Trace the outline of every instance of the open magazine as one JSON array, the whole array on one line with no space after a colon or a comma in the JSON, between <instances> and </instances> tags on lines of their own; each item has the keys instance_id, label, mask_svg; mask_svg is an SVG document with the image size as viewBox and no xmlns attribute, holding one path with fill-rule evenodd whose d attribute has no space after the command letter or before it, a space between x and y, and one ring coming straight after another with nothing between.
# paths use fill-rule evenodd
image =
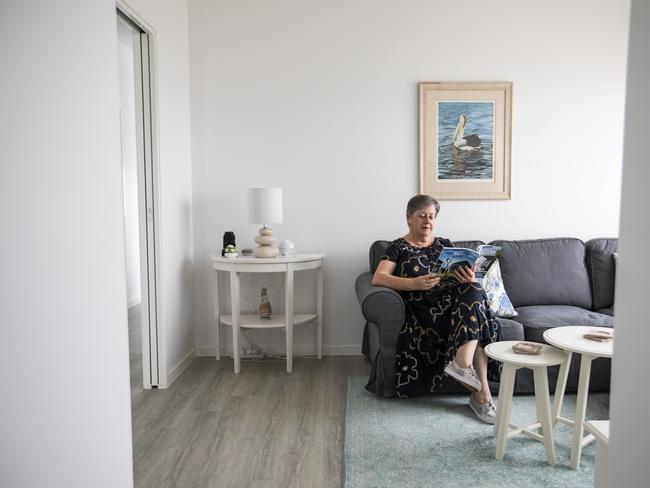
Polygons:
<instances>
[{"instance_id":1,"label":"open magazine","mask_svg":"<svg viewBox=\"0 0 650 488\"><path fill-rule=\"evenodd\" d=\"M444 287L455 286L459 284L455 277L453 271L464 266L475 267L475 277L480 280L483 279L485 275L492 265L497 259L501 249L501 246L481 245L475 250L466 248L444 247L434 265L434 273L439 274L441 279L439 286Z\"/></svg>"}]
</instances>

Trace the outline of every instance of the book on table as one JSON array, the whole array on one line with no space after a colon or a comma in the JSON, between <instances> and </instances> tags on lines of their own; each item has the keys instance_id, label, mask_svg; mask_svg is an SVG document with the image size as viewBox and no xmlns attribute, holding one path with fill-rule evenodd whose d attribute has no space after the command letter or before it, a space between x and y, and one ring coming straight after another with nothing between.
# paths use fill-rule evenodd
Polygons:
<instances>
[{"instance_id":1,"label":"book on table","mask_svg":"<svg viewBox=\"0 0 650 488\"><path fill-rule=\"evenodd\" d=\"M475 250L467 248L447 247L443 248L434 266L434 273L440 276L440 286L444 287L455 286L459 284L455 276L454 271L465 266L474 269L475 276L478 280L482 280L487 272L498 258L501 248L500 246L486 245L481 245Z\"/></svg>"},{"instance_id":2,"label":"book on table","mask_svg":"<svg viewBox=\"0 0 650 488\"><path fill-rule=\"evenodd\" d=\"M583 336L588 339L600 342L605 342L614 340L614 335L613 330L591 329L586 332Z\"/></svg>"},{"instance_id":3,"label":"book on table","mask_svg":"<svg viewBox=\"0 0 650 488\"><path fill-rule=\"evenodd\" d=\"M535 355L539 354L542 348L542 344L524 341L516 343L511 347L514 353L522 354Z\"/></svg>"}]
</instances>

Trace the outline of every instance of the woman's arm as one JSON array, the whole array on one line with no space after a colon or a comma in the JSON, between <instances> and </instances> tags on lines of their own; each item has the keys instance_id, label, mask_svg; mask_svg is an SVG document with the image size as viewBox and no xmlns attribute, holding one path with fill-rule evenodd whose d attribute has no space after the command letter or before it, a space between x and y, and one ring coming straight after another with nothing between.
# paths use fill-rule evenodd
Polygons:
<instances>
[{"instance_id":1,"label":"woman's arm","mask_svg":"<svg viewBox=\"0 0 650 488\"><path fill-rule=\"evenodd\" d=\"M413 278L404 278L392 275L396 268L396 263L388 260L381 260L375 272L371 283L376 286L382 286L398 290L424 290L431 289L439 283L440 279L438 276L430 274L420 276Z\"/></svg>"}]
</instances>

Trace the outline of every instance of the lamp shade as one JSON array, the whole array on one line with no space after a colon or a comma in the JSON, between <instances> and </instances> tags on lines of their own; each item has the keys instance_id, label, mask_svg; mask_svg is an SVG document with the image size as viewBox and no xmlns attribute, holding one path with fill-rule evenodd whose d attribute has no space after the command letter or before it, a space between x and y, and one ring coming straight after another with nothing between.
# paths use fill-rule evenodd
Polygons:
<instances>
[{"instance_id":1,"label":"lamp shade","mask_svg":"<svg viewBox=\"0 0 650 488\"><path fill-rule=\"evenodd\" d=\"M248 190L248 219L250 224L263 224L282 223L283 219L282 188L252 188Z\"/></svg>"}]
</instances>

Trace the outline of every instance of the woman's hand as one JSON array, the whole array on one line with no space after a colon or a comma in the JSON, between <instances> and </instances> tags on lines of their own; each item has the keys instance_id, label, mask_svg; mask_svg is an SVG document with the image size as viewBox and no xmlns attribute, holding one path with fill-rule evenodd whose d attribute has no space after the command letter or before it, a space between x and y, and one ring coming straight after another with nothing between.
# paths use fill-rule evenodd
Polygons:
<instances>
[{"instance_id":1,"label":"woman's hand","mask_svg":"<svg viewBox=\"0 0 650 488\"><path fill-rule=\"evenodd\" d=\"M413 281L415 291L416 290L427 290L437 286L440 281L440 277L435 274L427 274L425 275L419 276L412 279Z\"/></svg>"},{"instance_id":2,"label":"woman's hand","mask_svg":"<svg viewBox=\"0 0 650 488\"><path fill-rule=\"evenodd\" d=\"M454 270L454 274L459 283L472 283L477 281L475 276L474 269L467 266L462 267Z\"/></svg>"}]
</instances>

